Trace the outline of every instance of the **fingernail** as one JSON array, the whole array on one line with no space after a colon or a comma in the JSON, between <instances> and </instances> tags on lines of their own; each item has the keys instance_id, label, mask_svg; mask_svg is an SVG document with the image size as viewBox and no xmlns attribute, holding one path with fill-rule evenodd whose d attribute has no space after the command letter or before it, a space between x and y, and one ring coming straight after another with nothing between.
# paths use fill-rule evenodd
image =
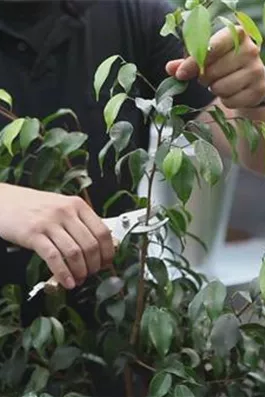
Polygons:
<instances>
[{"instance_id":1,"label":"fingernail","mask_svg":"<svg viewBox=\"0 0 265 397\"><path fill-rule=\"evenodd\" d=\"M73 278L69 276L70 277L67 277L65 282L66 286L67 289L71 289L75 288L76 285L74 280Z\"/></svg>"},{"instance_id":2,"label":"fingernail","mask_svg":"<svg viewBox=\"0 0 265 397\"><path fill-rule=\"evenodd\" d=\"M186 71L185 70L181 70L181 69L177 71L176 74L177 79L182 80L184 80L188 79L188 75Z\"/></svg>"},{"instance_id":3,"label":"fingernail","mask_svg":"<svg viewBox=\"0 0 265 397\"><path fill-rule=\"evenodd\" d=\"M83 285L86 280L87 279L83 279L79 280L76 282L78 286L79 286Z\"/></svg>"}]
</instances>

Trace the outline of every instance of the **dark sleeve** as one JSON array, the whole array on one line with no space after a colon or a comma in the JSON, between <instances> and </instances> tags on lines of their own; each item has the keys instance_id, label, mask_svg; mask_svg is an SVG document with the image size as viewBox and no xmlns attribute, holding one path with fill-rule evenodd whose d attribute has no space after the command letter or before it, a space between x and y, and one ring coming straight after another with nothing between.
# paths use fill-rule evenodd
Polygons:
<instances>
[{"instance_id":1,"label":"dark sleeve","mask_svg":"<svg viewBox=\"0 0 265 397\"><path fill-rule=\"evenodd\" d=\"M168 61L180 58L183 56L183 50L179 40L172 35L165 37L160 36L160 31L164 23L166 14L172 12L172 7L167 0L138 0L140 17L137 21L140 21L139 27L142 31L143 43L141 47L142 54L140 54L140 58L144 59L143 68L143 74L151 81L154 86L158 86L161 81L168 76L165 71L165 66ZM200 108L210 103L215 97L195 79L189 82L189 86L185 93L176 98L177 103L188 105L195 108Z\"/></svg>"}]
</instances>

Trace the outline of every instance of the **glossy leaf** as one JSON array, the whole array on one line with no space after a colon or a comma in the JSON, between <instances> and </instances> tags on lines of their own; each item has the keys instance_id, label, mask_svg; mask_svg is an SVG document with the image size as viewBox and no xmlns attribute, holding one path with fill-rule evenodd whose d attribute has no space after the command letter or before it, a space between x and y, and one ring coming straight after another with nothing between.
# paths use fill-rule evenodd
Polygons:
<instances>
[{"instance_id":1,"label":"glossy leaf","mask_svg":"<svg viewBox=\"0 0 265 397\"><path fill-rule=\"evenodd\" d=\"M162 81L162 82L157 89L157 90L155 95L157 104L158 104L166 97L173 97L182 93L186 90L188 86L187 82L180 81L178 80L174 77L169 77Z\"/></svg>"},{"instance_id":2,"label":"glossy leaf","mask_svg":"<svg viewBox=\"0 0 265 397\"><path fill-rule=\"evenodd\" d=\"M50 319L52 327L52 333L57 345L58 346L64 345L63 344L65 340L65 333L64 328L61 322L57 319L53 317L50 317Z\"/></svg>"},{"instance_id":3,"label":"glossy leaf","mask_svg":"<svg viewBox=\"0 0 265 397\"><path fill-rule=\"evenodd\" d=\"M245 13L238 10L235 14L237 19L239 22L243 27L245 31L256 43L260 48L263 42L263 39L258 27L251 17Z\"/></svg>"},{"instance_id":4,"label":"glossy leaf","mask_svg":"<svg viewBox=\"0 0 265 397\"><path fill-rule=\"evenodd\" d=\"M236 28L235 24L227 18L225 17L220 16L219 19L225 26L229 29L233 39L235 50L236 53L238 53L240 44L239 36L238 31Z\"/></svg>"},{"instance_id":5,"label":"glossy leaf","mask_svg":"<svg viewBox=\"0 0 265 397\"><path fill-rule=\"evenodd\" d=\"M43 390L46 386L50 376L50 373L48 369L40 366L36 365L34 370L31 375L30 379L26 387L25 392L31 392L29 391L39 392Z\"/></svg>"},{"instance_id":6,"label":"glossy leaf","mask_svg":"<svg viewBox=\"0 0 265 397\"><path fill-rule=\"evenodd\" d=\"M172 384L172 376L169 374L164 372L160 372L155 375L151 381L149 388L149 394L147 394L151 397L162 397L166 396L170 389Z\"/></svg>"},{"instance_id":7,"label":"glossy leaf","mask_svg":"<svg viewBox=\"0 0 265 397\"><path fill-rule=\"evenodd\" d=\"M191 390L185 385L177 385L174 390L173 397L195 397L195 396Z\"/></svg>"},{"instance_id":8,"label":"glossy leaf","mask_svg":"<svg viewBox=\"0 0 265 397\"><path fill-rule=\"evenodd\" d=\"M203 303L211 320L215 320L219 317L223 310L227 294L226 288L221 282L217 280L218 281L213 281L208 284L203 290Z\"/></svg>"},{"instance_id":9,"label":"glossy leaf","mask_svg":"<svg viewBox=\"0 0 265 397\"><path fill-rule=\"evenodd\" d=\"M129 93L132 87L132 86L136 79L137 75L137 68L135 64L131 63L127 63L120 68L118 75L118 81L121 86L122 86L126 93Z\"/></svg>"},{"instance_id":10,"label":"glossy leaf","mask_svg":"<svg viewBox=\"0 0 265 397\"><path fill-rule=\"evenodd\" d=\"M179 172L182 162L183 156L183 152L181 148L172 148L166 156L163 162L162 168L163 172L164 175L167 180L172 180L173 177Z\"/></svg>"},{"instance_id":11,"label":"glossy leaf","mask_svg":"<svg viewBox=\"0 0 265 397\"><path fill-rule=\"evenodd\" d=\"M78 149L80 149L87 140L88 138L87 134L79 132L72 132L68 134L67 135L58 146L58 147L64 156L67 156Z\"/></svg>"},{"instance_id":12,"label":"glossy leaf","mask_svg":"<svg viewBox=\"0 0 265 397\"><path fill-rule=\"evenodd\" d=\"M199 140L194 143L195 154L199 164L200 168L200 172L205 181L211 185L216 184L219 180L222 174L223 170L223 164L219 153L215 147L207 142L203 140Z\"/></svg>"},{"instance_id":13,"label":"glossy leaf","mask_svg":"<svg viewBox=\"0 0 265 397\"><path fill-rule=\"evenodd\" d=\"M183 155L182 163L179 171L177 175L176 175L172 178L171 183L172 187L177 194L178 198L185 204L189 199L191 195L193 187L196 174L194 166L191 161L188 157L187 155Z\"/></svg>"},{"instance_id":14,"label":"glossy leaf","mask_svg":"<svg viewBox=\"0 0 265 397\"><path fill-rule=\"evenodd\" d=\"M184 23L183 28L183 34L186 47L189 53L196 61L199 67L202 74L204 73L204 66L208 52L208 50L211 34L211 20L209 11L203 6L199 5L192 10L187 18Z\"/></svg>"},{"instance_id":15,"label":"glossy leaf","mask_svg":"<svg viewBox=\"0 0 265 397\"><path fill-rule=\"evenodd\" d=\"M70 169L65 173L60 187L61 189L74 180L78 181L79 184L82 184L82 189L86 188L92 184L92 180L91 179L88 175L88 173L87 169L82 168L78 167L73 167Z\"/></svg>"},{"instance_id":16,"label":"glossy leaf","mask_svg":"<svg viewBox=\"0 0 265 397\"><path fill-rule=\"evenodd\" d=\"M111 128L109 134L110 134L110 138L117 153L118 152L119 153L127 147L130 141L131 137L133 133L133 128L132 124L126 121L122 121L115 123Z\"/></svg>"},{"instance_id":17,"label":"glossy leaf","mask_svg":"<svg viewBox=\"0 0 265 397\"><path fill-rule=\"evenodd\" d=\"M23 154L27 150L31 143L39 137L40 125L40 123L38 119L34 118L30 119L25 119L19 136L20 140L20 146L22 150Z\"/></svg>"},{"instance_id":18,"label":"glossy leaf","mask_svg":"<svg viewBox=\"0 0 265 397\"><path fill-rule=\"evenodd\" d=\"M51 149L45 149L40 152L34 164L34 166L32 174L32 185L35 187L41 187L48 178L53 170L57 164L58 158L58 154L55 150Z\"/></svg>"},{"instance_id":19,"label":"glossy leaf","mask_svg":"<svg viewBox=\"0 0 265 397\"><path fill-rule=\"evenodd\" d=\"M160 32L161 37L165 37L172 34L173 35L178 38L178 35L176 29L176 20L174 14L171 13L166 15L166 19L164 24Z\"/></svg>"},{"instance_id":20,"label":"glossy leaf","mask_svg":"<svg viewBox=\"0 0 265 397\"><path fill-rule=\"evenodd\" d=\"M67 369L71 367L73 365L77 358L79 358L81 354L81 350L79 348L72 346L61 346L56 348L50 360L50 366L52 371L55 372Z\"/></svg>"},{"instance_id":21,"label":"glossy leaf","mask_svg":"<svg viewBox=\"0 0 265 397\"><path fill-rule=\"evenodd\" d=\"M149 156L147 152L143 149L140 148L130 153L129 158L129 167L130 171L133 181L133 189L136 188L143 176L146 169L147 164L149 160Z\"/></svg>"},{"instance_id":22,"label":"glossy leaf","mask_svg":"<svg viewBox=\"0 0 265 397\"><path fill-rule=\"evenodd\" d=\"M125 309L126 309L124 300L119 300L108 304L106 308L106 310L109 315L115 322L118 326L123 320L125 315Z\"/></svg>"},{"instance_id":23,"label":"glossy leaf","mask_svg":"<svg viewBox=\"0 0 265 397\"><path fill-rule=\"evenodd\" d=\"M158 286L162 288L164 288L168 282L168 273L167 268L165 264L161 259L153 257L148 257L146 261L146 262L148 269L157 282Z\"/></svg>"},{"instance_id":24,"label":"glossy leaf","mask_svg":"<svg viewBox=\"0 0 265 397\"><path fill-rule=\"evenodd\" d=\"M181 350L181 354L185 356L188 356L190 361L189 364L192 368L195 368L199 366L201 361L199 354L196 351L196 350L189 348L184 348Z\"/></svg>"},{"instance_id":25,"label":"glossy leaf","mask_svg":"<svg viewBox=\"0 0 265 397\"><path fill-rule=\"evenodd\" d=\"M142 113L146 122L148 117L150 114L153 108L155 108L155 101L153 100L145 99L138 97L136 98L135 99L135 104L138 109L141 110Z\"/></svg>"},{"instance_id":26,"label":"glossy leaf","mask_svg":"<svg viewBox=\"0 0 265 397\"><path fill-rule=\"evenodd\" d=\"M229 313L230 314L225 314L218 318L215 323L211 332L210 338L213 348L218 356L224 357L230 354L231 349L235 347L239 340L240 336L239 323L237 319L234 315Z\"/></svg>"},{"instance_id":27,"label":"glossy leaf","mask_svg":"<svg viewBox=\"0 0 265 397\"><path fill-rule=\"evenodd\" d=\"M107 154L111 147L112 147L113 143L111 140L109 140L100 151L98 157L98 159L100 167L101 172L101 176L103 176L104 172L103 167L104 169L104 162Z\"/></svg>"},{"instance_id":28,"label":"glossy leaf","mask_svg":"<svg viewBox=\"0 0 265 397\"><path fill-rule=\"evenodd\" d=\"M19 134L22 128L23 124L25 120L24 118L19 118L6 125L4 128L1 132L2 137L2 141L4 145L7 149L10 154L13 155L12 146L13 143L15 139Z\"/></svg>"},{"instance_id":29,"label":"glossy leaf","mask_svg":"<svg viewBox=\"0 0 265 397\"><path fill-rule=\"evenodd\" d=\"M124 286L124 281L121 279L117 277L110 277L101 282L99 286L96 291L96 295L98 303L101 303L110 298L118 294Z\"/></svg>"},{"instance_id":30,"label":"glossy leaf","mask_svg":"<svg viewBox=\"0 0 265 397\"><path fill-rule=\"evenodd\" d=\"M46 317L37 317L33 322L30 327L33 341L33 346L34 346L36 350L41 351L43 348L45 344L47 344L50 339L52 330L52 327L50 319Z\"/></svg>"},{"instance_id":31,"label":"glossy leaf","mask_svg":"<svg viewBox=\"0 0 265 397\"><path fill-rule=\"evenodd\" d=\"M53 128L45 132L44 140L42 146L41 144L41 149L46 148L54 148L58 146L68 135L68 132L61 128Z\"/></svg>"},{"instance_id":32,"label":"glossy leaf","mask_svg":"<svg viewBox=\"0 0 265 397\"><path fill-rule=\"evenodd\" d=\"M244 138L248 141L251 152L254 153L257 149L259 144L260 136L260 135L254 123L247 119L238 119L237 122L238 128L239 130L242 134Z\"/></svg>"},{"instance_id":33,"label":"glossy leaf","mask_svg":"<svg viewBox=\"0 0 265 397\"><path fill-rule=\"evenodd\" d=\"M171 315L167 312L165 310L156 308L151 314L148 329L150 339L153 345L161 357L164 357L168 352L170 348L172 341L174 333L173 323Z\"/></svg>"},{"instance_id":34,"label":"glossy leaf","mask_svg":"<svg viewBox=\"0 0 265 397\"><path fill-rule=\"evenodd\" d=\"M221 0L221 2L228 6L228 7L234 11L235 11L238 4L238 0Z\"/></svg>"},{"instance_id":35,"label":"glossy leaf","mask_svg":"<svg viewBox=\"0 0 265 397\"><path fill-rule=\"evenodd\" d=\"M3 89L0 89L0 101L1 101L9 105L10 108L12 108L13 101L11 96L8 92Z\"/></svg>"},{"instance_id":36,"label":"glossy leaf","mask_svg":"<svg viewBox=\"0 0 265 397\"><path fill-rule=\"evenodd\" d=\"M76 121L78 120L76 115L71 109L67 109L63 108L61 109L60 109L56 112L48 116L42 120L42 123L45 127L52 122L59 118L69 115Z\"/></svg>"},{"instance_id":37,"label":"glossy leaf","mask_svg":"<svg viewBox=\"0 0 265 397\"><path fill-rule=\"evenodd\" d=\"M112 97L107 103L104 109L104 118L106 123L107 129L108 132L115 121L121 108L121 107L126 100L128 96L124 93L119 93Z\"/></svg>"},{"instance_id":38,"label":"glossy leaf","mask_svg":"<svg viewBox=\"0 0 265 397\"><path fill-rule=\"evenodd\" d=\"M94 88L96 96L96 100L98 101L99 100L99 96L101 89L108 77L112 66L120 57L118 55L114 55L104 60L97 69L94 78Z\"/></svg>"},{"instance_id":39,"label":"glossy leaf","mask_svg":"<svg viewBox=\"0 0 265 397\"><path fill-rule=\"evenodd\" d=\"M37 254L33 254L30 260L27 265L27 285L31 287L32 287L38 283L40 276L40 268L41 264L43 261Z\"/></svg>"}]
</instances>

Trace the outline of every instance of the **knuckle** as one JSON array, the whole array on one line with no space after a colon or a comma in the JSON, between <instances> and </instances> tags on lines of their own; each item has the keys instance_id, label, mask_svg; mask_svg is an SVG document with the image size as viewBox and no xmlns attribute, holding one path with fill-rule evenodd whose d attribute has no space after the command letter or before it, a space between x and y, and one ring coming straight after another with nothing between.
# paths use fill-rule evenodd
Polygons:
<instances>
[{"instance_id":1,"label":"knuckle","mask_svg":"<svg viewBox=\"0 0 265 397\"><path fill-rule=\"evenodd\" d=\"M89 252L93 255L97 254L99 251L99 244L96 239L95 239L91 241L88 248L88 252Z\"/></svg>"},{"instance_id":2,"label":"knuckle","mask_svg":"<svg viewBox=\"0 0 265 397\"><path fill-rule=\"evenodd\" d=\"M81 254L81 250L79 246L72 246L74 247L69 247L66 253L66 258L70 259L71 260L75 260L80 258Z\"/></svg>"},{"instance_id":3,"label":"knuckle","mask_svg":"<svg viewBox=\"0 0 265 397\"><path fill-rule=\"evenodd\" d=\"M248 54L252 57L256 57L259 56L260 52L260 51L257 45L255 45L255 43L250 39L248 39L248 43L247 50Z\"/></svg>"},{"instance_id":4,"label":"knuckle","mask_svg":"<svg viewBox=\"0 0 265 397\"><path fill-rule=\"evenodd\" d=\"M111 241L111 233L109 229L106 227L104 226L98 230L97 237L99 241Z\"/></svg>"},{"instance_id":5,"label":"knuckle","mask_svg":"<svg viewBox=\"0 0 265 397\"><path fill-rule=\"evenodd\" d=\"M84 204L84 200L81 198L77 196L71 196L69 199L70 202L72 207L77 208L81 208Z\"/></svg>"},{"instance_id":6,"label":"knuckle","mask_svg":"<svg viewBox=\"0 0 265 397\"><path fill-rule=\"evenodd\" d=\"M59 259L60 255L58 251L54 248L50 248L47 252L46 254L46 258L45 258L48 263L53 263Z\"/></svg>"}]
</instances>

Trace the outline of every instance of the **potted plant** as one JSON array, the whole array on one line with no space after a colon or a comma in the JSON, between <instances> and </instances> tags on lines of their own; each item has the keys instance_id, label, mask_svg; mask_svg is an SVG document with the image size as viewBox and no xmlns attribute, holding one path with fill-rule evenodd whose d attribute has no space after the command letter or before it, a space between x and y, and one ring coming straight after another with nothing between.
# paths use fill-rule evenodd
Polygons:
<instances>
[{"instance_id":1,"label":"potted plant","mask_svg":"<svg viewBox=\"0 0 265 397\"><path fill-rule=\"evenodd\" d=\"M174 105L173 97L186 90L187 84L169 76L154 92L153 99L134 98L129 95L136 78L144 79L146 84L150 84L138 71L136 66L115 55L103 62L96 72L94 84L97 99L115 62L118 66L111 94L103 112L110 140L98 156L103 173L106 153L114 148L117 160L115 170L118 177L124 165L129 165L134 188L145 173L148 178L148 197L138 197L136 193L120 191L105 204L105 211L124 194L130 195L136 206L146 208L146 225L151 215L152 202L151 196L154 177L158 171L176 192L178 199L174 206L161 208L159 216L167 221L167 227L150 234L143 234L136 238L130 231L119 248L112 268L90 278L79 292L81 301L85 300L85 316L81 317L68 303L65 290L45 296L46 306L45 315L36 318L29 327L23 328L20 322L21 296L18 286L8 285L3 289L0 304L0 395L14 397L81 397L115 395L150 397L251 396L263 396L265 391L264 358L265 328L264 324L265 268L263 263L260 276L251 283L249 290L228 296L226 288L219 280L208 282L204 276L196 272L183 255L191 215L185 208L193 188L202 176L210 185L216 184L222 174L223 166L220 155L212 144L210 125L195 121L184 123L182 116L198 110L182 105ZM49 126L53 120L69 114L78 122L71 110L63 109L43 120L18 118L11 112L12 100L5 91L1 91L1 100L7 104L0 109L11 121L1 132L1 182L26 183L36 188L71 194L81 194L90 206L86 190L90 182L86 167L88 152L82 147L87 137L80 132L71 133L61 128L55 130ZM211 22L208 8L212 1L186 1L186 9L177 9L175 13L167 16L161 35L183 33L186 48L196 59L202 70L206 58L211 31ZM143 115L146 122L151 122L157 130L158 137L155 155L151 162L148 153L140 148L126 152L134 127L126 120L116 120L124 101L132 101ZM233 156L236 161L236 123L242 126L252 149L256 148L260 131L264 133L264 124L241 119L227 120L219 108L206 108L221 128L231 145ZM40 279L49 277L42 261L35 254L28 265L28 283L32 286ZM223 1L232 7L231 12L260 45L260 32L247 16L236 11L234 7L236 3ZM182 135L193 146L199 167L195 167L178 139ZM169 228L180 240L180 249L174 251L165 245L165 237ZM197 42L192 41L194 21L203 26L204 33ZM237 51L238 45L236 30L232 22L222 19L232 31ZM83 159L83 166L73 167L72 162L76 157ZM159 247L154 256L150 250L150 244ZM177 276L171 277L170 269L177 269ZM171 135L163 134L168 125L171 129ZM84 321L89 316L89 325Z\"/></svg>"}]
</instances>

